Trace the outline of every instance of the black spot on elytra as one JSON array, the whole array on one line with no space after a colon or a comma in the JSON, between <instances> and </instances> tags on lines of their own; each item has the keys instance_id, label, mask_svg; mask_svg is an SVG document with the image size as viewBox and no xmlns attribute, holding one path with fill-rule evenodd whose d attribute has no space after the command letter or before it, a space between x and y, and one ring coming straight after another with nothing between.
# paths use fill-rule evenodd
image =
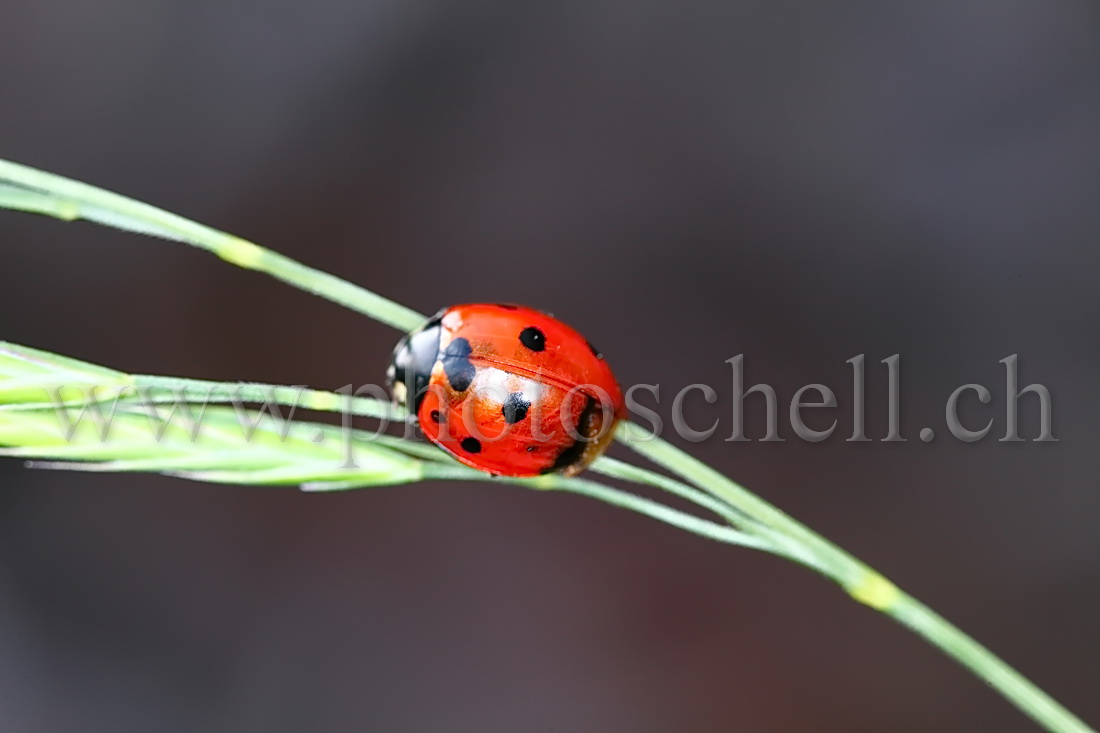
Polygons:
<instances>
[{"instance_id":1,"label":"black spot on elytra","mask_svg":"<svg viewBox=\"0 0 1100 733\"><path fill-rule=\"evenodd\" d=\"M452 340L447 346L442 355L442 363L444 372L451 387L458 392L463 392L471 385L476 373L476 368L471 362L469 357L472 352L472 347L467 339L460 337Z\"/></svg>"},{"instance_id":2,"label":"black spot on elytra","mask_svg":"<svg viewBox=\"0 0 1100 733\"><path fill-rule=\"evenodd\" d=\"M481 442L475 438L471 437L466 437L461 440L460 445L462 449L468 453L475 454L479 453L482 447Z\"/></svg>"},{"instance_id":3,"label":"black spot on elytra","mask_svg":"<svg viewBox=\"0 0 1100 733\"><path fill-rule=\"evenodd\" d=\"M594 356L598 359L603 359L603 355L599 351L590 341L585 341L588 347Z\"/></svg>"},{"instance_id":4,"label":"black spot on elytra","mask_svg":"<svg viewBox=\"0 0 1100 733\"><path fill-rule=\"evenodd\" d=\"M502 406L502 414L506 423L513 424L520 422L526 417L531 404L521 392L512 392L506 398Z\"/></svg>"},{"instance_id":5,"label":"black spot on elytra","mask_svg":"<svg viewBox=\"0 0 1100 733\"><path fill-rule=\"evenodd\" d=\"M546 346L544 333L536 327L530 326L522 330L519 337L522 344L529 349L536 352L542 352Z\"/></svg>"},{"instance_id":6,"label":"black spot on elytra","mask_svg":"<svg viewBox=\"0 0 1100 733\"><path fill-rule=\"evenodd\" d=\"M535 452L539 449L537 445L529 445L527 446L526 447L526 451L529 452Z\"/></svg>"},{"instance_id":7,"label":"black spot on elytra","mask_svg":"<svg viewBox=\"0 0 1100 733\"><path fill-rule=\"evenodd\" d=\"M439 410L431 410L429 416L432 422L438 424L441 422L441 414Z\"/></svg>"}]
</instances>

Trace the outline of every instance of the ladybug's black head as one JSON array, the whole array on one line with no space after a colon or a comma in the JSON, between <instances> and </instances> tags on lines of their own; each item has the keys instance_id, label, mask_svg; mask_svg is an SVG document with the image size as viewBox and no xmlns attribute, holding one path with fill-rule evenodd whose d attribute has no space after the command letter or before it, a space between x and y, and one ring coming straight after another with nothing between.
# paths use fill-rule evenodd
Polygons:
<instances>
[{"instance_id":1,"label":"ladybug's black head","mask_svg":"<svg viewBox=\"0 0 1100 733\"><path fill-rule=\"evenodd\" d=\"M396 346L387 373L387 383L396 402L408 406L414 415L418 412L420 403L428 387L432 369L439 358L440 328L440 317L435 316L419 329L403 337ZM408 404L411 397L413 404Z\"/></svg>"}]
</instances>

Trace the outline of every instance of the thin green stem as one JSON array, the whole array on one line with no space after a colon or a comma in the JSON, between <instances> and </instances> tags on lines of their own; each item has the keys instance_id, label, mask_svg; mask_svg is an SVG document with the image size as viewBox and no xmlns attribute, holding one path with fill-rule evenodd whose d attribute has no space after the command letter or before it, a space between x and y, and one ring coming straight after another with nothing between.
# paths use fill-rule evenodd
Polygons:
<instances>
[{"instance_id":1,"label":"thin green stem","mask_svg":"<svg viewBox=\"0 0 1100 733\"><path fill-rule=\"evenodd\" d=\"M589 467L590 471L614 478L655 487L693 503L723 518L732 526L741 528L750 519L728 505L693 487L671 478L647 469L617 460L607 456L603 456Z\"/></svg>"},{"instance_id":2,"label":"thin green stem","mask_svg":"<svg viewBox=\"0 0 1100 733\"><path fill-rule=\"evenodd\" d=\"M84 219L117 228L186 243L211 252L237 266L265 273L301 289L337 303L406 332L422 323L425 317L415 311L330 274L304 265L292 259L243 239L197 223L148 204L94 186L0 159L0 185L0 201L0 206L43 214L67 220Z\"/></svg>"},{"instance_id":3,"label":"thin green stem","mask_svg":"<svg viewBox=\"0 0 1100 733\"><path fill-rule=\"evenodd\" d=\"M1087 733L1093 729L1012 667L931 609L905 593L900 593L894 603L882 611L928 641L978 676L1047 730Z\"/></svg>"},{"instance_id":4,"label":"thin green stem","mask_svg":"<svg viewBox=\"0 0 1100 733\"><path fill-rule=\"evenodd\" d=\"M952 657L985 681L1019 709L1049 730L1064 733L1088 733L1091 728L1005 662L942 617L898 588L886 578L832 543L719 473L665 441L648 435L639 427L631 426L619 433L621 441L637 452L696 485L756 520L765 530L762 535L774 539L784 537L792 540L807 552L806 563L842 586L856 600L892 617ZM756 532L752 523L744 525L747 532Z\"/></svg>"},{"instance_id":5,"label":"thin green stem","mask_svg":"<svg viewBox=\"0 0 1100 733\"><path fill-rule=\"evenodd\" d=\"M547 491L560 491L582 495L642 514L709 539L765 551L771 551L771 545L765 539L714 523L674 509L649 499L585 479L567 478L552 473L532 479L498 478L494 481ZM451 464L432 464L424 467L425 478L452 480L477 480L481 478L469 469Z\"/></svg>"},{"instance_id":6,"label":"thin green stem","mask_svg":"<svg viewBox=\"0 0 1100 733\"><path fill-rule=\"evenodd\" d=\"M845 587L858 601L870 583L878 587L879 579L888 582L861 562L764 500L681 450L632 423L621 425L616 436L619 441L641 455L681 477L717 498L770 532L782 535L805 546L824 568L828 575Z\"/></svg>"}]
</instances>

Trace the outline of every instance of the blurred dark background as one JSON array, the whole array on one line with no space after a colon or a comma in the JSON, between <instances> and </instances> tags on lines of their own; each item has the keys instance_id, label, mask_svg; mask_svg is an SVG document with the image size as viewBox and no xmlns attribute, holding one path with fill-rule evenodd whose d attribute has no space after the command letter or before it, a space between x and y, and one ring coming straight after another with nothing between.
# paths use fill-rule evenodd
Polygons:
<instances>
[{"instance_id":1,"label":"blurred dark background","mask_svg":"<svg viewBox=\"0 0 1100 733\"><path fill-rule=\"evenodd\" d=\"M661 384L665 418L675 391L693 382L716 385L719 404L689 400L696 427L722 418L717 438L689 449L865 559L976 636L1085 718L1100 722L1100 562L1096 318L1100 179L1100 13L1087 2L755 3L260 2L239 0L6 1L0 11L0 155L134 195L330 270L425 312L453 302L515 300L553 311L599 344L625 383ZM718 545L589 500L478 483L411 486L329 495L196 484L159 477L35 473L10 460L0 465L0 731L1034 731L1032 724L953 662L811 573L774 558ZM336 387L381 379L396 332L193 249L80 224L0 213L2 338L133 371ZM748 384L771 383L785 406L801 384L825 382L839 395L837 434L819 445L798 441L781 413L783 443L730 443L730 357L744 353ZM1021 386L1039 381L1052 391L1056 443L1004 443L1004 357L1019 353ZM950 439L942 422L947 394L968 381L986 384L995 402L963 413L972 427L997 417L989 437L971 445ZM869 443L851 443L851 357L867 354ZM885 357L901 354L903 443L886 443ZM1039 434L1035 396L1021 398L1021 434ZM764 415L750 396L746 430L761 438ZM924 425L939 431L929 445L916 438Z\"/></svg>"}]
</instances>

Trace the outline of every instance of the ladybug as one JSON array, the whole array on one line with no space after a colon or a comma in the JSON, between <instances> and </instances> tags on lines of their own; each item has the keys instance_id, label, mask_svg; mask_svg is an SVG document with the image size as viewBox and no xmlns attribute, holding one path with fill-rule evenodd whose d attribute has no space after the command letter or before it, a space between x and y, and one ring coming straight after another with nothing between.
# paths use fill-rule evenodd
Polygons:
<instances>
[{"instance_id":1,"label":"ladybug","mask_svg":"<svg viewBox=\"0 0 1100 733\"><path fill-rule=\"evenodd\" d=\"M522 477L558 472L568 475L578 474L606 449L612 440L616 423L626 415L622 393L611 370L599 352L575 330L551 316L530 308L504 304L469 304L445 308L397 343L386 377L395 401L408 406L426 437L462 463L494 475Z\"/></svg>"}]
</instances>

